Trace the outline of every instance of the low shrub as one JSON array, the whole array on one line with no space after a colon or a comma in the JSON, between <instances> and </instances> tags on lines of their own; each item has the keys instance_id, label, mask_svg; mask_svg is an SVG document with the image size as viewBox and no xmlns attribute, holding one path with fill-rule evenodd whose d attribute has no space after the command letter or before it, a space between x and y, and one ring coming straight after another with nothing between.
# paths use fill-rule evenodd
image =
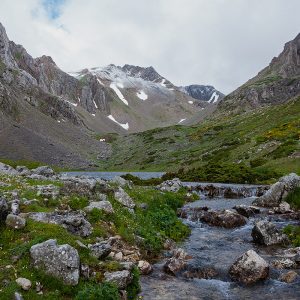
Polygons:
<instances>
[{"instance_id":1,"label":"low shrub","mask_svg":"<svg viewBox=\"0 0 300 300\"><path fill-rule=\"evenodd\" d=\"M119 300L120 298L119 294L118 289L114 284L110 283L103 283L101 284L93 284L95 285L90 284L86 286L83 290L78 293L75 299L78 300Z\"/></svg>"},{"instance_id":2,"label":"low shrub","mask_svg":"<svg viewBox=\"0 0 300 300\"><path fill-rule=\"evenodd\" d=\"M287 197L286 200L294 209L300 209L300 187L297 187L297 188L290 192Z\"/></svg>"}]
</instances>

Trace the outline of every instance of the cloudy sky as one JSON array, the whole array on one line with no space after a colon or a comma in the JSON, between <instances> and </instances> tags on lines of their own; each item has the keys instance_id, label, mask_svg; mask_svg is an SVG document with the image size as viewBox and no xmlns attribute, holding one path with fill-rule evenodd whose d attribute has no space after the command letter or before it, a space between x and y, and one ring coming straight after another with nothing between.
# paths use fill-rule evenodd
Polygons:
<instances>
[{"instance_id":1,"label":"cloudy sky","mask_svg":"<svg viewBox=\"0 0 300 300\"><path fill-rule=\"evenodd\" d=\"M282 51L284 43L294 38L300 31L300 0L295 0L0 0L0 21L5 26L10 39L24 46L33 57L49 54L64 71L75 71L86 67L101 66L113 63L117 65L130 64L155 67L159 73L178 85L199 84L211 84L224 93L228 93L253 76Z\"/></svg>"}]
</instances>

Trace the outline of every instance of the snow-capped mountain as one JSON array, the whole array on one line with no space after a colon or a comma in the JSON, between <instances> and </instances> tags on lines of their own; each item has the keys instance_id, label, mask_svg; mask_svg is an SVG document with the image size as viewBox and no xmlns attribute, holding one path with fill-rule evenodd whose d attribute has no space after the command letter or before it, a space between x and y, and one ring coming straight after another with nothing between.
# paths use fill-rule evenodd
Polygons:
<instances>
[{"instance_id":1,"label":"snow-capped mountain","mask_svg":"<svg viewBox=\"0 0 300 300\"><path fill-rule=\"evenodd\" d=\"M180 87L180 90L195 99L203 101L207 101L209 103L214 104L219 102L223 99L225 95L220 92L213 87L214 86L206 85L190 85L188 86Z\"/></svg>"}]
</instances>

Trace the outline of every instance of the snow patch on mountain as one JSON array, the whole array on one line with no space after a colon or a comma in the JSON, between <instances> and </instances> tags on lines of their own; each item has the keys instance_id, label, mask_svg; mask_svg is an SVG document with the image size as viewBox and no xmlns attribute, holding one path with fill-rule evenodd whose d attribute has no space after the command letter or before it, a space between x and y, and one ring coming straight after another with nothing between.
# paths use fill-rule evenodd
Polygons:
<instances>
[{"instance_id":1,"label":"snow patch on mountain","mask_svg":"<svg viewBox=\"0 0 300 300\"><path fill-rule=\"evenodd\" d=\"M128 102L125 98L122 93L119 89L119 87L122 88L125 86L121 83L117 83L113 82L110 84L110 88L113 89L119 98L124 104L128 106Z\"/></svg>"},{"instance_id":2,"label":"snow patch on mountain","mask_svg":"<svg viewBox=\"0 0 300 300\"><path fill-rule=\"evenodd\" d=\"M141 90L137 93L137 97L142 100L144 101L148 99L148 95L142 90Z\"/></svg>"},{"instance_id":3,"label":"snow patch on mountain","mask_svg":"<svg viewBox=\"0 0 300 300\"><path fill-rule=\"evenodd\" d=\"M116 120L112 115L107 116L108 118L120 126L126 130L130 129L129 128L129 126L128 122L125 124L120 123L117 121Z\"/></svg>"},{"instance_id":4,"label":"snow patch on mountain","mask_svg":"<svg viewBox=\"0 0 300 300\"><path fill-rule=\"evenodd\" d=\"M93 102L96 109L98 109L98 107L94 99Z\"/></svg>"},{"instance_id":5,"label":"snow patch on mountain","mask_svg":"<svg viewBox=\"0 0 300 300\"><path fill-rule=\"evenodd\" d=\"M177 123L180 124L186 120L187 119L182 119Z\"/></svg>"},{"instance_id":6,"label":"snow patch on mountain","mask_svg":"<svg viewBox=\"0 0 300 300\"><path fill-rule=\"evenodd\" d=\"M188 101L189 104L193 104L195 102L191 101Z\"/></svg>"},{"instance_id":7,"label":"snow patch on mountain","mask_svg":"<svg viewBox=\"0 0 300 300\"><path fill-rule=\"evenodd\" d=\"M219 98L219 94L218 94L215 92L214 92L211 97L208 101L209 103L213 103L217 102Z\"/></svg>"}]
</instances>

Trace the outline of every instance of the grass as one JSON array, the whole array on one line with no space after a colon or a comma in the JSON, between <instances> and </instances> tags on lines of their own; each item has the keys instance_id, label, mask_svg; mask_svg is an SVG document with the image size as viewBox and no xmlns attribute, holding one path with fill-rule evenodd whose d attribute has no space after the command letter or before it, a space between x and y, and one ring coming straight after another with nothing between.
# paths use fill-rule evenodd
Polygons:
<instances>
[{"instance_id":1,"label":"grass","mask_svg":"<svg viewBox=\"0 0 300 300\"><path fill-rule=\"evenodd\" d=\"M287 225L284 229L283 231L286 235L287 234L293 245L293 246L298 247L300 246L300 226Z\"/></svg>"},{"instance_id":2,"label":"grass","mask_svg":"<svg viewBox=\"0 0 300 300\"><path fill-rule=\"evenodd\" d=\"M296 187L292 192L290 192L285 200L292 206L292 208L299 210L300 208L300 187Z\"/></svg>"}]
</instances>

